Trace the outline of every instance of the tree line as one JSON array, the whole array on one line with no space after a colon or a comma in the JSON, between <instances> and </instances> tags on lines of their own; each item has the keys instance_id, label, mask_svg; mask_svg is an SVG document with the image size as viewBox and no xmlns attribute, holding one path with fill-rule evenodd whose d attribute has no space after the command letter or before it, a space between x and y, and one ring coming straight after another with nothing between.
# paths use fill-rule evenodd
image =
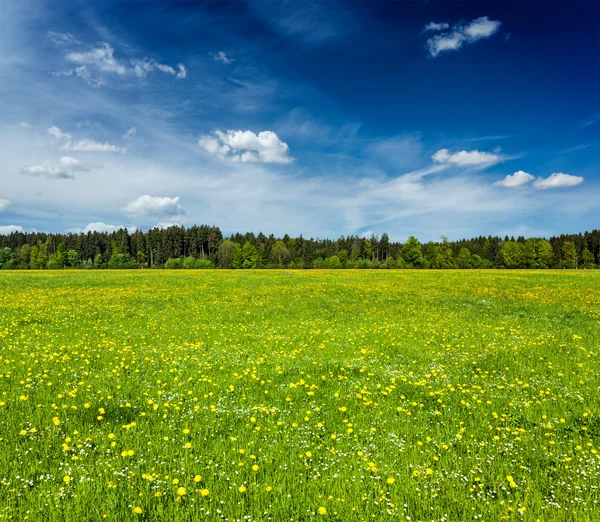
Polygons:
<instances>
[{"instance_id":1,"label":"tree line","mask_svg":"<svg viewBox=\"0 0 600 522\"><path fill-rule=\"evenodd\" d=\"M130 233L125 228L114 232L92 232L77 234L56 234L15 232L0 237L0 269L119 269L130 268L203 269L218 268L241 269L274 268L388 269L397 268L445 269L458 268L521 268L536 269L559 268L600 268L600 230L577 234L556 236L549 238L481 237L451 241L444 238L437 242L422 243L412 235L405 243L391 241L386 233L366 238L352 235L334 240L284 236L280 238L253 233L235 234L225 238L218 227L203 225L189 227L177 226Z\"/></svg>"}]
</instances>

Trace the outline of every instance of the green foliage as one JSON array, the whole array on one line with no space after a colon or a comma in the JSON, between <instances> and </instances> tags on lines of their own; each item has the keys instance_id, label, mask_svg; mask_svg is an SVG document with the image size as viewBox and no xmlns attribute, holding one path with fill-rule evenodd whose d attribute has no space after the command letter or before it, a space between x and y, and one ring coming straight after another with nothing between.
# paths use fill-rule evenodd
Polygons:
<instances>
[{"instance_id":1,"label":"green foliage","mask_svg":"<svg viewBox=\"0 0 600 522\"><path fill-rule=\"evenodd\" d=\"M372 251L372 245L370 241L365 238L363 241L363 249L362 247L363 255L363 259L367 259L369 260L371 259L373 254Z\"/></svg>"},{"instance_id":2,"label":"green foliage","mask_svg":"<svg viewBox=\"0 0 600 522\"><path fill-rule=\"evenodd\" d=\"M241 251L241 268L246 269L250 269L255 268L258 260L259 256L258 252L255 246L250 243L251 242L246 241Z\"/></svg>"},{"instance_id":3,"label":"green foliage","mask_svg":"<svg viewBox=\"0 0 600 522\"><path fill-rule=\"evenodd\" d=\"M54 270L62 268L62 266L59 262L56 255L52 253L49 257L47 264L47 269L52 270Z\"/></svg>"},{"instance_id":4,"label":"green foliage","mask_svg":"<svg viewBox=\"0 0 600 522\"><path fill-rule=\"evenodd\" d=\"M130 269L136 267L136 261L129 255L125 253L121 252L120 248L116 247L113 251L113 253L108 263L108 268L115 269Z\"/></svg>"},{"instance_id":5,"label":"green foliage","mask_svg":"<svg viewBox=\"0 0 600 522\"><path fill-rule=\"evenodd\" d=\"M183 263L181 259L182 258L170 258L165 262L164 267L166 269L179 269L183 268Z\"/></svg>"},{"instance_id":6,"label":"green foliage","mask_svg":"<svg viewBox=\"0 0 600 522\"><path fill-rule=\"evenodd\" d=\"M502 249L502 256L503 262L505 267L510 269L521 268L524 266L524 259L523 248L521 244L514 241L510 241L505 243Z\"/></svg>"},{"instance_id":7,"label":"green foliage","mask_svg":"<svg viewBox=\"0 0 600 522\"><path fill-rule=\"evenodd\" d=\"M456 260L458 267L464 269L473 268L473 264L470 251L466 247L462 247Z\"/></svg>"},{"instance_id":8,"label":"green foliage","mask_svg":"<svg viewBox=\"0 0 600 522\"><path fill-rule=\"evenodd\" d=\"M3 268L21 269L66 268L161 268L170 259L182 258L182 265L192 268L193 260L208 260L220 268L326 268L333 255L339 257L341 268L354 268L358 259L363 260L357 265L363 268L509 268L532 269L582 266L590 269L600 264L600 230L574 235L564 235L547 240L542 238L517 238L481 237L451 242L443 237L440 242L430 242L423 247L414 236L404 244L391 241L385 232L379 239L374 233L369 239L356 236L341 237L336 240L284 236L280 239L262 234L235 234L225 240L218 228L204 225L187 228L175 225L164 229L152 229L146 232L138 231L130 235L125 229L110 233L63 234L26 233L18 232L0 236L0 249L9 248L13 252L10 261L1 262Z\"/></svg>"},{"instance_id":9,"label":"green foliage","mask_svg":"<svg viewBox=\"0 0 600 522\"><path fill-rule=\"evenodd\" d=\"M242 263L241 260L241 249L237 244L230 240L225 239L220 245L218 251L218 261L221 268L231 269L232 268L241 268ZM239 266L235 266L236 264L236 256L239 250L240 259Z\"/></svg>"},{"instance_id":10,"label":"green foliage","mask_svg":"<svg viewBox=\"0 0 600 522\"><path fill-rule=\"evenodd\" d=\"M328 259L328 268L333 269L338 269L342 268L342 265L339 257L335 255Z\"/></svg>"},{"instance_id":11,"label":"green foliage","mask_svg":"<svg viewBox=\"0 0 600 522\"><path fill-rule=\"evenodd\" d=\"M572 241L566 241L563 246L562 251L562 260L561 265L565 268L576 268L577 264L577 254L576 250L575 245Z\"/></svg>"},{"instance_id":12,"label":"green foliage","mask_svg":"<svg viewBox=\"0 0 600 522\"><path fill-rule=\"evenodd\" d=\"M270 256L270 262L283 267L288 266L291 261L291 254L289 250L286 246L283 241L277 241L271 251Z\"/></svg>"},{"instance_id":13,"label":"green foliage","mask_svg":"<svg viewBox=\"0 0 600 522\"><path fill-rule=\"evenodd\" d=\"M10 265L13 259L13 254L12 249L6 247L4 248L0 248L0 269L6 268L10 268Z\"/></svg>"},{"instance_id":14,"label":"green foliage","mask_svg":"<svg viewBox=\"0 0 600 522\"><path fill-rule=\"evenodd\" d=\"M186 257L183 263L183 267L186 269L193 269L197 268L197 260L193 256L189 256L187 257Z\"/></svg>"},{"instance_id":15,"label":"green foliage","mask_svg":"<svg viewBox=\"0 0 600 522\"><path fill-rule=\"evenodd\" d=\"M215 268L215 265L213 261L209 259L201 259L196 261L195 268L198 269L211 269Z\"/></svg>"},{"instance_id":16,"label":"green foliage","mask_svg":"<svg viewBox=\"0 0 600 522\"><path fill-rule=\"evenodd\" d=\"M81 262L80 257L78 252L72 249L71 249L67 251L66 256L66 266L73 268L76 268L80 266Z\"/></svg>"},{"instance_id":17,"label":"green foliage","mask_svg":"<svg viewBox=\"0 0 600 522\"><path fill-rule=\"evenodd\" d=\"M594 268L594 256L592 252L590 252L587 248L583 250L582 255L582 262L584 267L589 269L590 268Z\"/></svg>"},{"instance_id":18,"label":"green foliage","mask_svg":"<svg viewBox=\"0 0 600 522\"><path fill-rule=\"evenodd\" d=\"M410 236L407 242L404 246L402 251L402 255L405 261L410 267L419 268L423 265L423 259L422 248L420 242L414 236Z\"/></svg>"}]
</instances>

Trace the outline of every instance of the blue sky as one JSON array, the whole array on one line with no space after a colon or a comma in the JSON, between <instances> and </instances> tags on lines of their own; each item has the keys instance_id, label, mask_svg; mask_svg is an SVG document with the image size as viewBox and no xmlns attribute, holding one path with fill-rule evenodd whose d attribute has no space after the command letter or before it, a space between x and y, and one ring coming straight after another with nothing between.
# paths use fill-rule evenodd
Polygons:
<instances>
[{"instance_id":1,"label":"blue sky","mask_svg":"<svg viewBox=\"0 0 600 522\"><path fill-rule=\"evenodd\" d=\"M215 2L3 2L0 13L5 29L0 36L0 234L16 229L61 232L205 223L219 225L225 233L249 231L319 237L387 232L391 238L403 241L411 234L425 240L483 235L548 235L597 229L600 194L600 2Z\"/></svg>"}]
</instances>

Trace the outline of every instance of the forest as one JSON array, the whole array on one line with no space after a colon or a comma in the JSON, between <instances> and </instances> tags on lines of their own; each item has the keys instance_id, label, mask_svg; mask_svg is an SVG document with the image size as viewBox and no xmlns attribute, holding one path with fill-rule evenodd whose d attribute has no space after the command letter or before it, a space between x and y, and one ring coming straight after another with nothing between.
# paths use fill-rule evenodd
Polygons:
<instances>
[{"instance_id":1,"label":"forest","mask_svg":"<svg viewBox=\"0 0 600 522\"><path fill-rule=\"evenodd\" d=\"M431 269L465 269L496 268L518 269L581 268L600 268L600 229L578 234L554 236L549 238L480 237L452 241L442 238L436 242L422 243L412 235L405 243L391 241L386 233L368 238L352 235L334 240L284 236L280 238L270 235L247 233L224 237L219 227L203 225L187 227L174 226L130 233L125 229L112 232L92 232L77 234L28 233L18 232L0 236L0 269L122 269L126 268L205 269L209 268L243 269L273 268L330 269L399 269L408 268Z\"/></svg>"}]
</instances>

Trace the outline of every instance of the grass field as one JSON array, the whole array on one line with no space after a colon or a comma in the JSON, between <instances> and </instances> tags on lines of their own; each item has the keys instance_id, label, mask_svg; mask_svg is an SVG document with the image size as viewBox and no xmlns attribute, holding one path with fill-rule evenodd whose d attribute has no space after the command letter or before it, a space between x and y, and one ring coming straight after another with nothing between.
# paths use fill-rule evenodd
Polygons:
<instances>
[{"instance_id":1,"label":"grass field","mask_svg":"<svg viewBox=\"0 0 600 522\"><path fill-rule=\"evenodd\" d=\"M127 520L243 520L247 521L364 520L460 521L465 520L600 521L600 272L406 271L60 271L56 272L0 272L0 520L50 521Z\"/></svg>"}]
</instances>

